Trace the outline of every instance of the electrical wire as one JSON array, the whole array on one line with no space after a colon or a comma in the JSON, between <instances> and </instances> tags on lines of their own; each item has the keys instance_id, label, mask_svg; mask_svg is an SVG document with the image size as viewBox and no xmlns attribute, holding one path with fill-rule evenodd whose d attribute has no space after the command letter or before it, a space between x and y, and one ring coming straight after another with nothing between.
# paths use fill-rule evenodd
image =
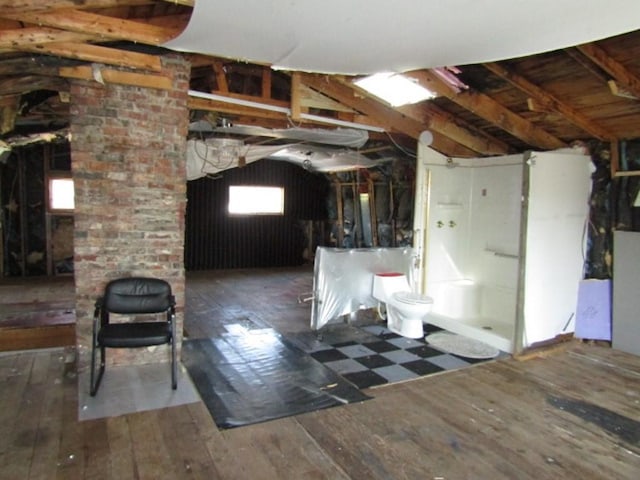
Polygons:
<instances>
[{"instance_id":1,"label":"electrical wire","mask_svg":"<svg viewBox=\"0 0 640 480\"><path fill-rule=\"evenodd\" d=\"M412 158L417 158L417 155L414 153L409 151L397 143L393 138L389 132L385 131L385 133L389 139L397 149L404 153L406 155Z\"/></svg>"}]
</instances>

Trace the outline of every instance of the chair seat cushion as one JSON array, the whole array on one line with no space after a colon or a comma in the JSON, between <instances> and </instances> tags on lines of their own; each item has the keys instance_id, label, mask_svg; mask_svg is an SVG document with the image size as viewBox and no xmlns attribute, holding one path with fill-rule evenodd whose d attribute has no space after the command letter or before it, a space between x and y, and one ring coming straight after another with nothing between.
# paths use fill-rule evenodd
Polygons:
<instances>
[{"instance_id":1,"label":"chair seat cushion","mask_svg":"<svg viewBox=\"0 0 640 480\"><path fill-rule=\"evenodd\" d=\"M98 343L106 347L119 348L139 347L169 343L171 339L171 328L169 322L133 322L129 323L113 323L103 326L98 333Z\"/></svg>"}]
</instances>

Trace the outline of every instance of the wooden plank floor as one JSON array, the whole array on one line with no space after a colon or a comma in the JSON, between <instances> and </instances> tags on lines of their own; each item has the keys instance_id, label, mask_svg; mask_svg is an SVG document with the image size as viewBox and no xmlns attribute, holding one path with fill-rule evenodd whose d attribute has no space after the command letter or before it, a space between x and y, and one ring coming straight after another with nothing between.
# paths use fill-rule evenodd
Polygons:
<instances>
[{"instance_id":1,"label":"wooden plank floor","mask_svg":"<svg viewBox=\"0 0 640 480\"><path fill-rule=\"evenodd\" d=\"M59 349L0 354L0 479L177 479L577 479L636 479L640 470L640 358L604 347L569 342L565 348L521 362L510 358L367 391L373 400L230 430L218 431L204 404L198 403L84 422L77 422L78 395L72 351ZM306 280L290 273L265 285L236 273L227 281L221 276L188 284L187 298L193 300L191 334L205 335L224 324L205 320L213 310L229 322L254 315L253 321L280 322L282 328L302 333L308 321L304 306L283 309L287 301L297 305L297 292L307 288ZM239 300L248 296L257 302L255 308ZM279 305L276 284L285 292ZM221 283L222 295L214 286Z\"/></svg>"},{"instance_id":2,"label":"wooden plank floor","mask_svg":"<svg viewBox=\"0 0 640 480\"><path fill-rule=\"evenodd\" d=\"M75 296L73 278L69 276L7 279L0 280L0 352L7 351L75 345L75 319L74 308Z\"/></svg>"},{"instance_id":3,"label":"wooden plank floor","mask_svg":"<svg viewBox=\"0 0 640 480\"><path fill-rule=\"evenodd\" d=\"M0 479L167 478L250 479L460 479L636 479L640 470L640 359L599 346L572 344L564 352L525 361L502 360L369 391L373 400L219 432L202 403L78 423L75 373L63 350L34 351L0 355ZM580 408L574 411L567 407L568 401L578 402Z\"/></svg>"}]
</instances>

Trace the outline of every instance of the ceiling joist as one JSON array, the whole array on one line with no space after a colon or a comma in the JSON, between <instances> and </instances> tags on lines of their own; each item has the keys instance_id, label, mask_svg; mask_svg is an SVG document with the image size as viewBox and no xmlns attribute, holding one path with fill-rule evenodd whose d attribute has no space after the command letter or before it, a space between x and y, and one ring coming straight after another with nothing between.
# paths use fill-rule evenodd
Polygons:
<instances>
[{"instance_id":1,"label":"ceiling joist","mask_svg":"<svg viewBox=\"0 0 640 480\"><path fill-rule=\"evenodd\" d=\"M97 68L93 68L89 66L78 66L76 67L61 67L59 73L61 77L85 80L93 80L99 83L111 83L165 90L172 89L172 79L168 77L160 75L144 74L132 72L127 72L103 67Z\"/></svg>"},{"instance_id":2,"label":"ceiling joist","mask_svg":"<svg viewBox=\"0 0 640 480\"><path fill-rule=\"evenodd\" d=\"M94 40L97 38L90 35L50 28L40 27L29 27L25 28L20 28L13 30L6 30L0 31L0 49L12 49L21 50L29 46L33 46L53 42L74 42L79 43Z\"/></svg>"},{"instance_id":3,"label":"ceiling joist","mask_svg":"<svg viewBox=\"0 0 640 480\"><path fill-rule=\"evenodd\" d=\"M569 121L583 130L596 138L609 141L614 138L613 134L553 95L535 84L513 70L503 65L495 63L485 63L484 66L493 73L503 79L509 82L522 91L531 96L538 105L544 105L547 110L555 111L563 116Z\"/></svg>"},{"instance_id":4,"label":"ceiling joist","mask_svg":"<svg viewBox=\"0 0 640 480\"><path fill-rule=\"evenodd\" d=\"M58 10L36 11L13 13L0 13L0 16L34 25L61 29L84 34L91 32L103 41L112 40L125 40L150 45L160 45L178 35L182 29L153 25L148 23L107 16L75 9L62 9Z\"/></svg>"},{"instance_id":5,"label":"ceiling joist","mask_svg":"<svg viewBox=\"0 0 640 480\"><path fill-rule=\"evenodd\" d=\"M566 147L566 143L547 132L537 127L531 122L516 114L502 105L492 98L479 92L471 91L465 91L457 93L432 72L427 70L420 70L407 73L407 75L418 80L418 82L426 88L450 100L502 129L532 146L544 149L554 149Z\"/></svg>"},{"instance_id":6,"label":"ceiling joist","mask_svg":"<svg viewBox=\"0 0 640 480\"><path fill-rule=\"evenodd\" d=\"M615 80L635 97L640 97L640 77L632 72L623 65L611 57L605 50L594 44L590 43L577 46L576 48L584 55L608 73Z\"/></svg>"},{"instance_id":7,"label":"ceiling joist","mask_svg":"<svg viewBox=\"0 0 640 480\"><path fill-rule=\"evenodd\" d=\"M60 42L62 43L49 43L32 46L23 46L22 50L38 53L85 61L131 68L131 69L151 71L157 72L161 70L161 60L158 56L135 52L126 51L95 45L79 43Z\"/></svg>"},{"instance_id":8,"label":"ceiling joist","mask_svg":"<svg viewBox=\"0 0 640 480\"><path fill-rule=\"evenodd\" d=\"M302 83L348 106L365 114L383 126L386 131L402 133L417 140L421 133L428 128L420 121L406 116L397 110L369 98L364 98L357 96L355 90L347 84L338 81L333 77L323 75L300 73ZM433 148L453 156L474 156L477 152L435 131L433 133Z\"/></svg>"}]
</instances>

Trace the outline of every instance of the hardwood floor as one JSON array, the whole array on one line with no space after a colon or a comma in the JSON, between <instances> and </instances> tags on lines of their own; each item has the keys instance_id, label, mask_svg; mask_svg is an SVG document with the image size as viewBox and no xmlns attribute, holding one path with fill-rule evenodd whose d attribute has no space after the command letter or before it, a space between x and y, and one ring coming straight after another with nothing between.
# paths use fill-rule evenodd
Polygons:
<instances>
[{"instance_id":1,"label":"hardwood floor","mask_svg":"<svg viewBox=\"0 0 640 480\"><path fill-rule=\"evenodd\" d=\"M61 349L5 353L0 355L0 479L83 478L143 479L180 478L227 479L636 479L640 470L640 358L600 346L570 342L562 349L522 361L510 358L369 390L370 401L223 431L217 429L203 402L83 422L77 422L78 395L72 351ZM285 270L280 272L262 272L263 281L248 272L213 272L198 274L187 280L188 321L186 327L190 336L204 336L242 318L278 326L292 335L308 335L308 304L298 303L298 295L310 290L310 271Z\"/></svg>"}]
</instances>

